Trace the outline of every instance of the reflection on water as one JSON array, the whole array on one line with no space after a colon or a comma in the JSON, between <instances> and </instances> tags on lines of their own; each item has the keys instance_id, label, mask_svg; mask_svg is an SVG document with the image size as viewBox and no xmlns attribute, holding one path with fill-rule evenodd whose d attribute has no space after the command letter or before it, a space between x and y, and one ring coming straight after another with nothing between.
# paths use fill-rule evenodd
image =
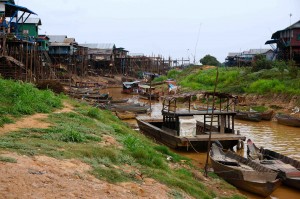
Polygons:
<instances>
[{"instance_id":1,"label":"reflection on water","mask_svg":"<svg viewBox=\"0 0 300 199\"><path fill-rule=\"evenodd\" d=\"M265 148L270 149L291 157L300 161L300 128L290 127L278 124L274 121L251 122L236 120L235 125L235 130L240 130L241 134L246 136L247 140L249 138L259 147L263 146ZM282 185L272 193L272 195L267 199L287 199L285 198L293 199L300 198L300 192L290 188ZM199 167L203 168L206 160L206 153L202 153L182 152L174 151L177 153L190 158L196 162ZM113 99L119 99L130 98L136 101L144 103L150 103L147 101L139 100L137 95L127 95L121 94L121 88L116 88L112 89L106 89L105 92L109 92ZM157 115L161 114L162 105L156 101L152 104L152 111L151 115ZM249 198L256 199L260 199L262 198L251 193L240 191ZM246 157L246 147L245 149L238 152ZM130 121L130 123L136 125L135 119Z\"/></svg>"}]
</instances>

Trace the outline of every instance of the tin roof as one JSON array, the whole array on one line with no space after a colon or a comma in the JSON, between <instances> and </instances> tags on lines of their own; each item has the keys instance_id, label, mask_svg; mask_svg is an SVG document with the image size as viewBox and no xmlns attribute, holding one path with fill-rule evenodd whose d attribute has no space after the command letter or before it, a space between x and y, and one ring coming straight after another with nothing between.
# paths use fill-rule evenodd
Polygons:
<instances>
[{"instance_id":1,"label":"tin roof","mask_svg":"<svg viewBox=\"0 0 300 199\"><path fill-rule=\"evenodd\" d=\"M67 35L46 35L49 37L49 41L52 42L58 42L63 43L64 41L67 37Z\"/></svg>"},{"instance_id":2,"label":"tin roof","mask_svg":"<svg viewBox=\"0 0 300 199\"><path fill-rule=\"evenodd\" d=\"M244 51L243 54L251 54L249 55L263 54L267 53L269 51L273 51L270 49L251 49L248 51Z\"/></svg>"},{"instance_id":3,"label":"tin roof","mask_svg":"<svg viewBox=\"0 0 300 199\"><path fill-rule=\"evenodd\" d=\"M27 20L23 22L25 24L33 24L42 25L41 20L40 18L28 18ZM16 18L14 18L13 17L12 22L16 23ZM23 23L22 22L22 20L19 20L19 23Z\"/></svg>"},{"instance_id":4,"label":"tin roof","mask_svg":"<svg viewBox=\"0 0 300 199\"><path fill-rule=\"evenodd\" d=\"M50 43L49 46L71 46L71 44L70 43L58 42L52 42L54 43Z\"/></svg>"},{"instance_id":5,"label":"tin roof","mask_svg":"<svg viewBox=\"0 0 300 199\"><path fill-rule=\"evenodd\" d=\"M115 48L115 44L111 43L89 43L85 44L79 44L82 46L87 47L91 49L111 49L111 50Z\"/></svg>"},{"instance_id":6,"label":"tin roof","mask_svg":"<svg viewBox=\"0 0 300 199\"><path fill-rule=\"evenodd\" d=\"M240 55L242 53L236 52L229 52L228 55L228 57L234 57Z\"/></svg>"}]
</instances>

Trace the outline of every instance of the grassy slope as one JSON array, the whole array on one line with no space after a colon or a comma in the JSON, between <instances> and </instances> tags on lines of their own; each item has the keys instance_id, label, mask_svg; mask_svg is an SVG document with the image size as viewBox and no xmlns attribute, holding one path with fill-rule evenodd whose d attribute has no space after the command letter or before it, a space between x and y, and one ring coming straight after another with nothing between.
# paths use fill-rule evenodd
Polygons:
<instances>
[{"instance_id":1,"label":"grassy slope","mask_svg":"<svg viewBox=\"0 0 300 199\"><path fill-rule=\"evenodd\" d=\"M62 100L63 96L57 97L50 91L39 91L29 84L17 83L10 81L0 79L0 89L3 91L0 100L1 107L0 116L2 124L12 122L17 117L38 112L50 113L47 121L51 123L51 127L47 129L39 129L33 128L27 129L23 129L17 132L13 132L0 136L0 149L12 151L31 156L36 155L46 155L60 159L69 158L74 158L79 159L91 165L93 169L91 173L100 179L106 180L112 183L127 181L134 181L139 182L135 170L137 170L144 176L153 178L165 184L174 190L169 195L177 198L183 195L180 193L183 191L196 198L215 198L217 194L212 191L207 187L192 174L194 170L202 171L193 167L188 160L173 153L166 147L157 145L139 133L131 129L119 120L108 111L103 111L84 104L80 104L74 101L69 101L75 108L74 112L64 113L53 113L52 109L62 107ZM115 145L105 146L101 144L105 136L113 136L120 145ZM212 175L211 180L216 180L220 186L228 190L233 188L222 181L221 182ZM130 173L124 169L125 164L134 169ZM166 156L172 156L171 162L166 160ZM0 161L7 161L14 162L14 160L9 160L1 158ZM171 164L177 165L176 169L170 167ZM231 198L243 198L240 196L236 195ZM225 196L218 196L221 198Z\"/></svg>"},{"instance_id":2,"label":"grassy slope","mask_svg":"<svg viewBox=\"0 0 300 199\"><path fill-rule=\"evenodd\" d=\"M300 95L300 78L291 79L288 72L281 74L277 69L263 70L253 73L250 70L250 68L219 68L219 78L218 89L220 92L239 93L265 94L276 93L286 94L293 95ZM190 67L182 71L177 71L173 70L168 73L168 77L162 77L159 79L174 78L178 81L180 85L186 89L195 90L207 90L212 91L215 83L216 73L216 69L203 70L199 67Z\"/></svg>"}]
</instances>

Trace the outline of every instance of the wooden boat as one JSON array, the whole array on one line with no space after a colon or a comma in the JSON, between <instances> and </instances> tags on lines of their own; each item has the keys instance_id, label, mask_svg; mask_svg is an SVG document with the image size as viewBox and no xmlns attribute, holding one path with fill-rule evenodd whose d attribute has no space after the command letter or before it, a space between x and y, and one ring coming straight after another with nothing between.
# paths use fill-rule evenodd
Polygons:
<instances>
[{"instance_id":1,"label":"wooden boat","mask_svg":"<svg viewBox=\"0 0 300 199\"><path fill-rule=\"evenodd\" d=\"M261 113L262 120L270 121L273 117L274 113L274 111L273 110L269 110Z\"/></svg>"},{"instance_id":2,"label":"wooden boat","mask_svg":"<svg viewBox=\"0 0 300 199\"><path fill-rule=\"evenodd\" d=\"M158 92L155 91L155 87L154 87L150 85L146 85L142 84L142 86L140 83L139 88L139 97L143 99L154 100L159 100L160 97Z\"/></svg>"},{"instance_id":3,"label":"wooden boat","mask_svg":"<svg viewBox=\"0 0 300 199\"><path fill-rule=\"evenodd\" d=\"M87 94L83 96L83 98L92 99L99 100L104 100L102 99L106 100L109 100L113 98L108 95L110 94L104 93L102 94Z\"/></svg>"},{"instance_id":4,"label":"wooden boat","mask_svg":"<svg viewBox=\"0 0 300 199\"><path fill-rule=\"evenodd\" d=\"M122 93L127 94L138 94L138 83L139 85L140 81L134 81L132 82L123 82L123 86Z\"/></svg>"},{"instance_id":5,"label":"wooden boat","mask_svg":"<svg viewBox=\"0 0 300 199\"><path fill-rule=\"evenodd\" d=\"M238 155L230 151L224 152L216 144L212 144L212 147L210 151L210 157L211 163L215 173L234 186L249 192L251 192L259 195L265 197L269 196L280 184L282 182L277 177L278 173L255 162Z\"/></svg>"},{"instance_id":6,"label":"wooden boat","mask_svg":"<svg viewBox=\"0 0 300 199\"><path fill-rule=\"evenodd\" d=\"M150 107L148 105L132 104L128 104L124 105L114 105L110 107L111 112L112 111L116 111L123 112L127 111L135 113L147 113L147 111Z\"/></svg>"},{"instance_id":7,"label":"wooden boat","mask_svg":"<svg viewBox=\"0 0 300 199\"><path fill-rule=\"evenodd\" d=\"M286 115L280 114L282 115L276 115L277 122L280 124L287 125L287 126L300 127L300 118L294 117L290 115Z\"/></svg>"},{"instance_id":8,"label":"wooden boat","mask_svg":"<svg viewBox=\"0 0 300 199\"><path fill-rule=\"evenodd\" d=\"M249 138L247 141L247 154L249 159L255 160L266 167L267 167L275 171L279 171L279 177L284 181L282 182L286 185L297 189L300 190L300 161L295 160L291 158L281 154L268 149L261 148L259 149Z\"/></svg>"},{"instance_id":9,"label":"wooden boat","mask_svg":"<svg viewBox=\"0 0 300 199\"><path fill-rule=\"evenodd\" d=\"M122 120L133 119L136 117L136 113L130 112L131 111L120 112L116 111L116 116L120 119Z\"/></svg>"},{"instance_id":10,"label":"wooden boat","mask_svg":"<svg viewBox=\"0 0 300 199\"><path fill-rule=\"evenodd\" d=\"M125 103L129 100L127 99L121 99L117 100L107 99L101 99L96 101L99 103L111 103L112 104Z\"/></svg>"},{"instance_id":11,"label":"wooden boat","mask_svg":"<svg viewBox=\"0 0 300 199\"><path fill-rule=\"evenodd\" d=\"M214 119L214 128L211 128L212 134L210 139L214 141L219 140L225 149L230 149L237 145L242 141L245 141L245 137L235 132L234 127L234 117L236 113L228 110L224 111L215 111L213 119L211 116L212 111L178 110L176 110L176 99L183 97L181 96L192 98L193 94L174 95L163 99L163 104L162 115L157 117L145 116L138 116L136 118L140 131L147 136L151 137L157 141L172 148L178 149L182 148L183 149L207 150L208 146L210 127L210 121Z\"/></svg>"},{"instance_id":12,"label":"wooden boat","mask_svg":"<svg viewBox=\"0 0 300 199\"><path fill-rule=\"evenodd\" d=\"M260 113L256 112L247 112L237 111L236 116L235 118L240 120L244 120L249 121L258 122L262 120L262 115Z\"/></svg>"}]
</instances>

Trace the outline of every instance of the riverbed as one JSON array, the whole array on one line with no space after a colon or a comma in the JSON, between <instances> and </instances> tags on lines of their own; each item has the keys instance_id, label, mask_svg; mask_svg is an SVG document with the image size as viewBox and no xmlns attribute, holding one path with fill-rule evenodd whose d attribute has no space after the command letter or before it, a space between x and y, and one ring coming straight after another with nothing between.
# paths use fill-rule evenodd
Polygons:
<instances>
[{"instance_id":1,"label":"riverbed","mask_svg":"<svg viewBox=\"0 0 300 199\"><path fill-rule=\"evenodd\" d=\"M248 121L235 120L235 129L240 130L241 134L246 136L246 139L251 139L258 147L262 147L276 151L280 153L288 156L300 161L300 128L290 127L278 124L276 121L247 122ZM285 198L293 199L299 198L300 194L300 191L282 185L277 189L267 199L287 199ZM121 88L108 88L102 92L107 92L115 99L122 99L127 98L133 101L143 103L148 103L150 101L140 100L137 95L127 95L121 93ZM206 153L188 152L179 152L172 150L175 152L192 159L201 167L203 168L206 160ZM151 104L152 112L149 114L153 115L157 115L161 114L161 110L162 106L160 102L154 100ZM257 196L248 192L240 191L249 198L254 199L262 199L262 197ZM246 147L245 145L245 149L237 152L242 155L246 156ZM126 121L132 125L137 127L135 120Z\"/></svg>"}]
</instances>

